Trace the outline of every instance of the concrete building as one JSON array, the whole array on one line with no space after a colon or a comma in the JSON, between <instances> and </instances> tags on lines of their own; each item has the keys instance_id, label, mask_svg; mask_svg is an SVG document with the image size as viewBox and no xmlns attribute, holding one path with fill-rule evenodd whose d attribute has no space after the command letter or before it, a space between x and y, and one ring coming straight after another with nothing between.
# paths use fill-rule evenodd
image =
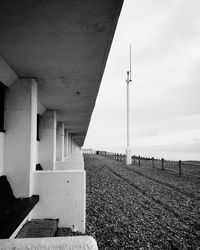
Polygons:
<instances>
[{"instance_id":1,"label":"concrete building","mask_svg":"<svg viewBox=\"0 0 200 250\"><path fill-rule=\"evenodd\" d=\"M39 201L29 215L28 219L53 218L59 218L59 227L75 227L78 231L85 232L85 178L84 163L81 148L84 142L110 48L123 2L123 0L46 0L36 0L32 1L18 0L0 1L1 14L0 19L0 175L6 175L16 197L29 197L33 194L39 195ZM43 170L36 170L39 163Z\"/></svg>"}]
</instances>

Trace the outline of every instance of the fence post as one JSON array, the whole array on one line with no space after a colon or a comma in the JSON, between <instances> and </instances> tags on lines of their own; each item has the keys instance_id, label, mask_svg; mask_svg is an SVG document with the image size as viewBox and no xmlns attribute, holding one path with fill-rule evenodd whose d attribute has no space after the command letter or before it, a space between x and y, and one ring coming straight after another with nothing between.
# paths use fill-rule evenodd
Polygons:
<instances>
[{"instance_id":1,"label":"fence post","mask_svg":"<svg viewBox=\"0 0 200 250\"><path fill-rule=\"evenodd\" d=\"M133 157L134 162L133 162L135 165L135 154Z\"/></svg>"},{"instance_id":2,"label":"fence post","mask_svg":"<svg viewBox=\"0 0 200 250\"><path fill-rule=\"evenodd\" d=\"M162 165L162 170L164 170L164 158L161 159Z\"/></svg>"},{"instance_id":3,"label":"fence post","mask_svg":"<svg viewBox=\"0 0 200 250\"><path fill-rule=\"evenodd\" d=\"M139 160L138 164L140 165L140 155L138 158Z\"/></svg>"},{"instance_id":4,"label":"fence post","mask_svg":"<svg viewBox=\"0 0 200 250\"><path fill-rule=\"evenodd\" d=\"M179 160L179 175L180 177L182 173L181 164L181 160Z\"/></svg>"},{"instance_id":5,"label":"fence post","mask_svg":"<svg viewBox=\"0 0 200 250\"><path fill-rule=\"evenodd\" d=\"M152 167L154 168L155 167L154 164L154 157L152 157Z\"/></svg>"}]
</instances>

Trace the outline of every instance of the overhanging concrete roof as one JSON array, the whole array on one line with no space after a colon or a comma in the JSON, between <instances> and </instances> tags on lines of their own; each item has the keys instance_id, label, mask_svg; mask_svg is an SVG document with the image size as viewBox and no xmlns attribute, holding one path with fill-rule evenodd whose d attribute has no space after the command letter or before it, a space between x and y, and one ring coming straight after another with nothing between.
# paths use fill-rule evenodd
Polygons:
<instances>
[{"instance_id":1,"label":"overhanging concrete roof","mask_svg":"<svg viewBox=\"0 0 200 250\"><path fill-rule=\"evenodd\" d=\"M87 131L105 66L112 41L123 2L123 0L14 0L1 0L0 5L1 14L0 17L0 54L11 67L12 67L19 77L32 77L37 79L39 86L39 98L42 104L48 109L57 111L57 120L65 123L65 128L71 132L80 146L83 144Z\"/></svg>"}]
</instances>

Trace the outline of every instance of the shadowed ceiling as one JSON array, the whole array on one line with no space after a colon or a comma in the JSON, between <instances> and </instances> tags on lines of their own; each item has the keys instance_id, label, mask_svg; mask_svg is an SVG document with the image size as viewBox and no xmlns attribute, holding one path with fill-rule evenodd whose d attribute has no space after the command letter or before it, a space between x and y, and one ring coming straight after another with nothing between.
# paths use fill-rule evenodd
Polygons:
<instances>
[{"instance_id":1,"label":"shadowed ceiling","mask_svg":"<svg viewBox=\"0 0 200 250\"><path fill-rule=\"evenodd\" d=\"M65 128L74 135L78 144L82 146L84 142L100 84L122 5L123 0L36 0L1 0L0 5L1 14L0 17L0 54L13 69L19 77L32 77L37 80L39 88L39 98L42 104L48 109L57 111L57 120L65 123Z\"/></svg>"}]
</instances>

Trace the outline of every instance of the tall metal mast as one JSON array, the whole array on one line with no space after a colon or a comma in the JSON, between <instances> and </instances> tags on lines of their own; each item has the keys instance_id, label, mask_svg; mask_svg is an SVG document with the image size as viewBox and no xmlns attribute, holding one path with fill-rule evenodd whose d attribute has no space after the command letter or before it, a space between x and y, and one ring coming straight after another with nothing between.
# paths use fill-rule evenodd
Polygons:
<instances>
[{"instance_id":1,"label":"tall metal mast","mask_svg":"<svg viewBox=\"0 0 200 250\"><path fill-rule=\"evenodd\" d=\"M129 108L130 104L129 87L130 82L132 82L131 73L131 44L130 46L130 68L128 72L127 70L127 81L126 79L127 85L127 139L126 156L126 165L130 165L132 162L131 152L130 141L130 112Z\"/></svg>"}]
</instances>

